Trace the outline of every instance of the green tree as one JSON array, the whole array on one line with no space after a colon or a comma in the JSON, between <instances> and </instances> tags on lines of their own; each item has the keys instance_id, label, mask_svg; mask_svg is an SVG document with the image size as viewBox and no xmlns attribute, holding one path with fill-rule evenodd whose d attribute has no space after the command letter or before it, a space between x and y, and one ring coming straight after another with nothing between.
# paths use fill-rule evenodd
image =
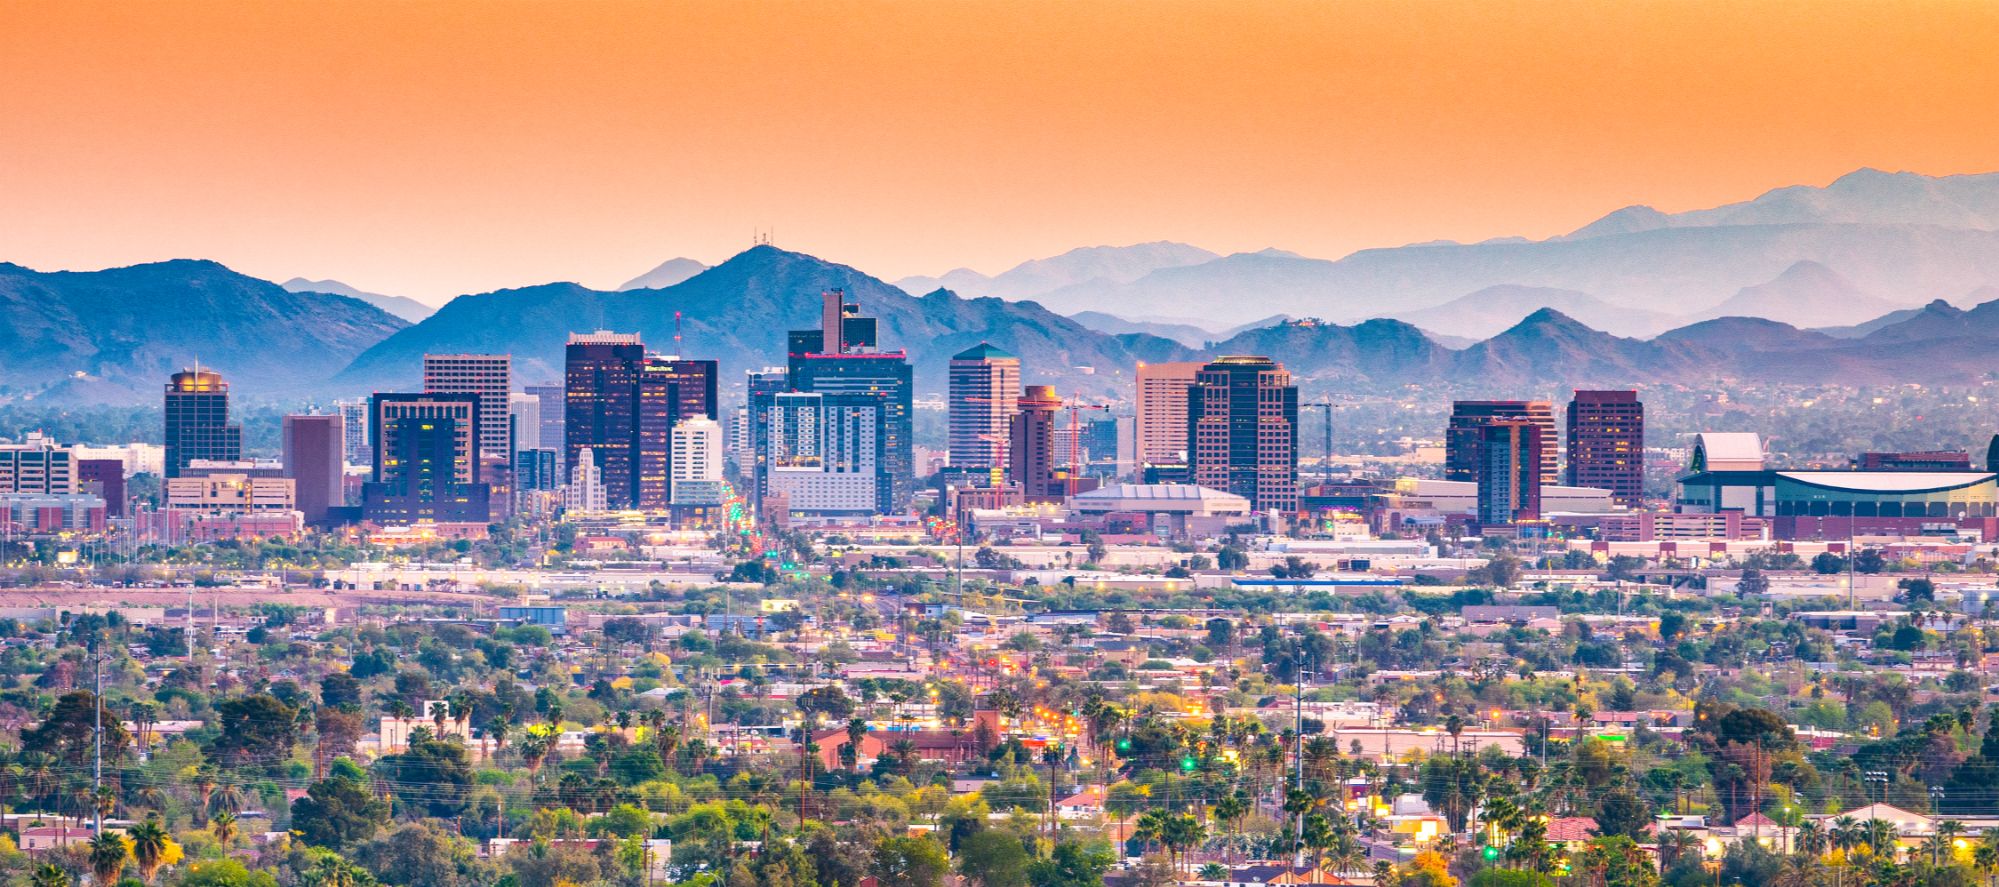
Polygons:
<instances>
[{"instance_id":1,"label":"green tree","mask_svg":"<svg viewBox=\"0 0 1999 887\"><path fill-rule=\"evenodd\" d=\"M278 887L277 879L268 871L249 871L241 861L232 858L195 863L179 881L180 887Z\"/></svg>"},{"instance_id":2,"label":"green tree","mask_svg":"<svg viewBox=\"0 0 1999 887\"><path fill-rule=\"evenodd\" d=\"M870 869L882 887L939 887L950 870L949 859L943 847L935 842L923 837L886 837L876 844Z\"/></svg>"},{"instance_id":3,"label":"green tree","mask_svg":"<svg viewBox=\"0 0 1999 887\"><path fill-rule=\"evenodd\" d=\"M274 764L290 756L297 737L297 710L268 694L261 693L222 701L215 705L218 731L208 750L209 758L224 766L238 767L250 764Z\"/></svg>"},{"instance_id":4,"label":"green tree","mask_svg":"<svg viewBox=\"0 0 1999 887\"><path fill-rule=\"evenodd\" d=\"M292 827L308 844L339 850L372 838L389 816L389 805L354 781L336 776L311 784L307 796L295 801L292 808Z\"/></svg>"},{"instance_id":5,"label":"green tree","mask_svg":"<svg viewBox=\"0 0 1999 887\"><path fill-rule=\"evenodd\" d=\"M1074 842L1065 841L1055 845L1049 857L1029 865L1028 876L1031 887L1103 887L1103 877L1115 860L1108 850L1092 850Z\"/></svg>"},{"instance_id":6,"label":"green tree","mask_svg":"<svg viewBox=\"0 0 1999 887\"><path fill-rule=\"evenodd\" d=\"M1026 887L1028 880L1029 857L1021 840L1017 836L996 830L985 830L972 835L961 842L957 852L959 872L970 882L981 887Z\"/></svg>"},{"instance_id":7,"label":"green tree","mask_svg":"<svg viewBox=\"0 0 1999 887\"><path fill-rule=\"evenodd\" d=\"M421 731L414 731L405 752L383 757L375 763L376 770L390 786L398 801L428 816L447 818L462 814L472 778L466 751L459 743L430 738Z\"/></svg>"}]
</instances>

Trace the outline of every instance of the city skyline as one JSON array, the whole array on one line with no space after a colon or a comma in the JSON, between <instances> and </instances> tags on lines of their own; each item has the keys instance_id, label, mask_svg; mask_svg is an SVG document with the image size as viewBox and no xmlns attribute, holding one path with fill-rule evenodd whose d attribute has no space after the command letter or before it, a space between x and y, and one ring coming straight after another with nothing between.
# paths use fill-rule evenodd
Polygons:
<instances>
[{"instance_id":1,"label":"city skyline","mask_svg":"<svg viewBox=\"0 0 1999 887\"><path fill-rule=\"evenodd\" d=\"M1275 247L1334 259L1354 250L1432 240L1556 236L1630 203L1674 211L1746 199L1785 184L1821 184L1861 166L1939 174L1989 172L1999 124L1984 112L1999 76L1982 64L1999 11L1985 4L1502 4L1180 5L1146 16L1123 4L1055 5L824 3L780 11L714 3L518 7L502 17L475 3L283 5L216 3L13 5L0 44L0 131L10 146L0 230L12 261L43 269L96 269L175 257L211 257L271 279L326 278L437 304L454 295L570 278L606 288L677 255L715 262L771 231L779 243L904 277L968 266L989 273L1078 246L1174 239L1226 253ZM422 234L423 252L385 247Z\"/></svg>"}]
</instances>

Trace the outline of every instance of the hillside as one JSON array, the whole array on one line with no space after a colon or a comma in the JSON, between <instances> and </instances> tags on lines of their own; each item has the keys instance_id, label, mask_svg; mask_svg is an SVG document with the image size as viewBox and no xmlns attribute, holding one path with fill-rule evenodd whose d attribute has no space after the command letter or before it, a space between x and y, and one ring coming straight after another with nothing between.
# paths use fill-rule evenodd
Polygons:
<instances>
[{"instance_id":1,"label":"hillside","mask_svg":"<svg viewBox=\"0 0 1999 887\"><path fill-rule=\"evenodd\" d=\"M27 396L60 382L82 402L152 402L172 372L196 362L221 370L239 392L250 397L295 395L313 389L366 349L408 324L360 300L338 295L291 292L271 282L249 277L210 261L176 260L89 272L39 272L16 265L0 264L0 364L8 368L0 388L7 396Z\"/></svg>"},{"instance_id":2,"label":"hillside","mask_svg":"<svg viewBox=\"0 0 1999 887\"><path fill-rule=\"evenodd\" d=\"M423 353L442 350L513 352L520 380L541 381L559 378L564 343L570 332L603 329L638 332L655 351L672 351L675 311L683 313L683 352L722 361L725 389L739 387L744 370L783 363L784 331L815 325L821 291L840 287L869 314L880 317L883 347L907 349L916 366L919 390L943 391L948 356L985 339L1022 357L1029 381L1054 381L1092 392L1108 392L1123 384L1141 353L1183 353L1177 344L1140 336L1129 342L1087 328L1031 302L1007 302L996 298L964 299L942 290L917 298L850 267L767 246L757 246L674 286L609 293L564 283L459 297L422 323L403 330L360 355L336 380L346 387L391 387L415 383Z\"/></svg>"}]
</instances>

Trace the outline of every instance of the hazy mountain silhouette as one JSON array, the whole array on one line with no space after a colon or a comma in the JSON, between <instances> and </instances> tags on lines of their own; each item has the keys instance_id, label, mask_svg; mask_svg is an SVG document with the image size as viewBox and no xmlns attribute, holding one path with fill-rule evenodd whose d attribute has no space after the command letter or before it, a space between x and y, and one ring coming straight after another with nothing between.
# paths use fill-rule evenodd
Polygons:
<instances>
[{"instance_id":1,"label":"hazy mountain silhouette","mask_svg":"<svg viewBox=\"0 0 1999 887\"><path fill-rule=\"evenodd\" d=\"M313 292L343 296L358 299L409 322L419 321L435 311L434 307L407 297L386 295L363 291L336 280L311 280L301 277L295 277L279 285L290 292Z\"/></svg>"},{"instance_id":2,"label":"hazy mountain silhouette","mask_svg":"<svg viewBox=\"0 0 1999 887\"><path fill-rule=\"evenodd\" d=\"M1821 265L1891 310L1920 306L1940 293L1958 293L1999 281L1999 174L1941 177L1861 170L1824 187L1781 188L1750 201L1691 213L1669 214L1638 206L1618 210L1565 237L1534 242L1503 238L1474 244L1438 242L1360 251L1335 261L1271 253L1241 253L1193 265L1159 269L1127 283L1082 282L1040 296L1041 301L1066 312L1093 310L1124 316L1159 315L1247 318L1277 312L1344 322L1372 316L1406 316L1493 286L1541 287L1586 293L1614 307L1653 311L1663 306L1716 307L1750 287L1772 282L1802 261ZM1820 326L1824 319L1796 318Z\"/></svg>"},{"instance_id":3,"label":"hazy mountain silhouette","mask_svg":"<svg viewBox=\"0 0 1999 887\"><path fill-rule=\"evenodd\" d=\"M1524 316L1542 308L1550 308L1587 325L1620 335L1633 336L1652 336L1671 328L1685 319L1661 312L1615 306L1586 293L1555 288L1500 285L1486 288L1435 307L1399 313L1395 316L1434 333L1457 337L1481 338L1495 335L1507 329Z\"/></svg>"},{"instance_id":4,"label":"hazy mountain silhouette","mask_svg":"<svg viewBox=\"0 0 1999 887\"><path fill-rule=\"evenodd\" d=\"M706 270L710 266L693 259L681 257L670 259L649 271L624 283L619 287L619 291L660 288L680 283Z\"/></svg>"},{"instance_id":5,"label":"hazy mountain silhouette","mask_svg":"<svg viewBox=\"0 0 1999 887\"><path fill-rule=\"evenodd\" d=\"M1119 247L1101 246L1078 248L1053 257L1026 261L992 278L963 267L937 277L912 277L897 281L897 285L912 294L944 287L971 297L991 296L1009 299L1032 299L1076 284L1111 285L1128 283L1158 269L1199 264L1217 258L1216 253L1178 242L1160 241Z\"/></svg>"}]
</instances>

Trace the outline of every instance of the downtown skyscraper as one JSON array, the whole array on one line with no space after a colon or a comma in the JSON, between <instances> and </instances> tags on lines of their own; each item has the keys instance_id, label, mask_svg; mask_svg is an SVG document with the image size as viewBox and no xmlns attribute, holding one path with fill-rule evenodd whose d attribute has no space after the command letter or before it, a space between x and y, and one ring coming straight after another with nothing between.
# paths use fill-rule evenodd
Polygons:
<instances>
[{"instance_id":1,"label":"downtown skyscraper","mask_svg":"<svg viewBox=\"0 0 1999 887\"><path fill-rule=\"evenodd\" d=\"M1193 484L1245 496L1256 510L1290 512L1298 507L1298 398L1289 373L1281 364L1261 356L1226 356L1204 365L1187 391L1189 463Z\"/></svg>"},{"instance_id":2,"label":"downtown skyscraper","mask_svg":"<svg viewBox=\"0 0 1999 887\"><path fill-rule=\"evenodd\" d=\"M165 431L165 477L178 478L191 462L198 460L234 462L242 459L242 426L230 423L230 386L218 372L197 368L175 373L165 388L164 403Z\"/></svg>"},{"instance_id":3,"label":"downtown skyscraper","mask_svg":"<svg viewBox=\"0 0 1999 887\"><path fill-rule=\"evenodd\" d=\"M873 404L880 407L879 425L870 433L879 436L877 511L899 511L908 505L914 491L911 415L913 398L913 370L904 351L879 351L877 319L860 314L859 305L846 302L843 290L822 292L819 329L789 331L787 339L787 384L792 392L823 394L846 415L852 414L855 404ZM858 430L859 423L846 426Z\"/></svg>"},{"instance_id":4,"label":"downtown skyscraper","mask_svg":"<svg viewBox=\"0 0 1999 887\"><path fill-rule=\"evenodd\" d=\"M568 464L575 465L581 450L590 449L608 508L664 509L672 503L672 430L679 421L696 417L717 419L717 362L647 354L639 335L601 332L570 336L565 357L564 446Z\"/></svg>"},{"instance_id":5,"label":"downtown skyscraper","mask_svg":"<svg viewBox=\"0 0 1999 887\"><path fill-rule=\"evenodd\" d=\"M1635 508L1643 499L1645 411L1634 390L1577 390L1568 407L1566 481L1568 485L1608 489L1619 504Z\"/></svg>"},{"instance_id":6,"label":"downtown skyscraper","mask_svg":"<svg viewBox=\"0 0 1999 887\"><path fill-rule=\"evenodd\" d=\"M948 380L949 464L955 469L974 471L990 469L1006 464L1008 450L1008 425L1015 411L1020 389L1021 363L1019 358L988 343L983 342L954 356L949 363Z\"/></svg>"},{"instance_id":7,"label":"downtown skyscraper","mask_svg":"<svg viewBox=\"0 0 1999 887\"><path fill-rule=\"evenodd\" d=\"M509 405L511 386L511 356L504 354L426 354L423 359L424 392L434 394L474 394L479 400L479 425L476 431L478 455L503 457L511 461L511 427Z\"/></svg>"},{"instance_id":8,"label":"downtown skyscraper","mask_svg":"<svg viewBox=\"0 0 1999 887\"><path fill-rule=\"evenodd\" d=\"M1541 430L1536 440L1540 476L1545 481L1557 477L1556 431L1552 403L1545 401L1483 400L1454 402L1446 430L1445 480L1476 481L1482 470L1483 426L1502 421L1527 421Z\"/></svg>"}]
</instances>

